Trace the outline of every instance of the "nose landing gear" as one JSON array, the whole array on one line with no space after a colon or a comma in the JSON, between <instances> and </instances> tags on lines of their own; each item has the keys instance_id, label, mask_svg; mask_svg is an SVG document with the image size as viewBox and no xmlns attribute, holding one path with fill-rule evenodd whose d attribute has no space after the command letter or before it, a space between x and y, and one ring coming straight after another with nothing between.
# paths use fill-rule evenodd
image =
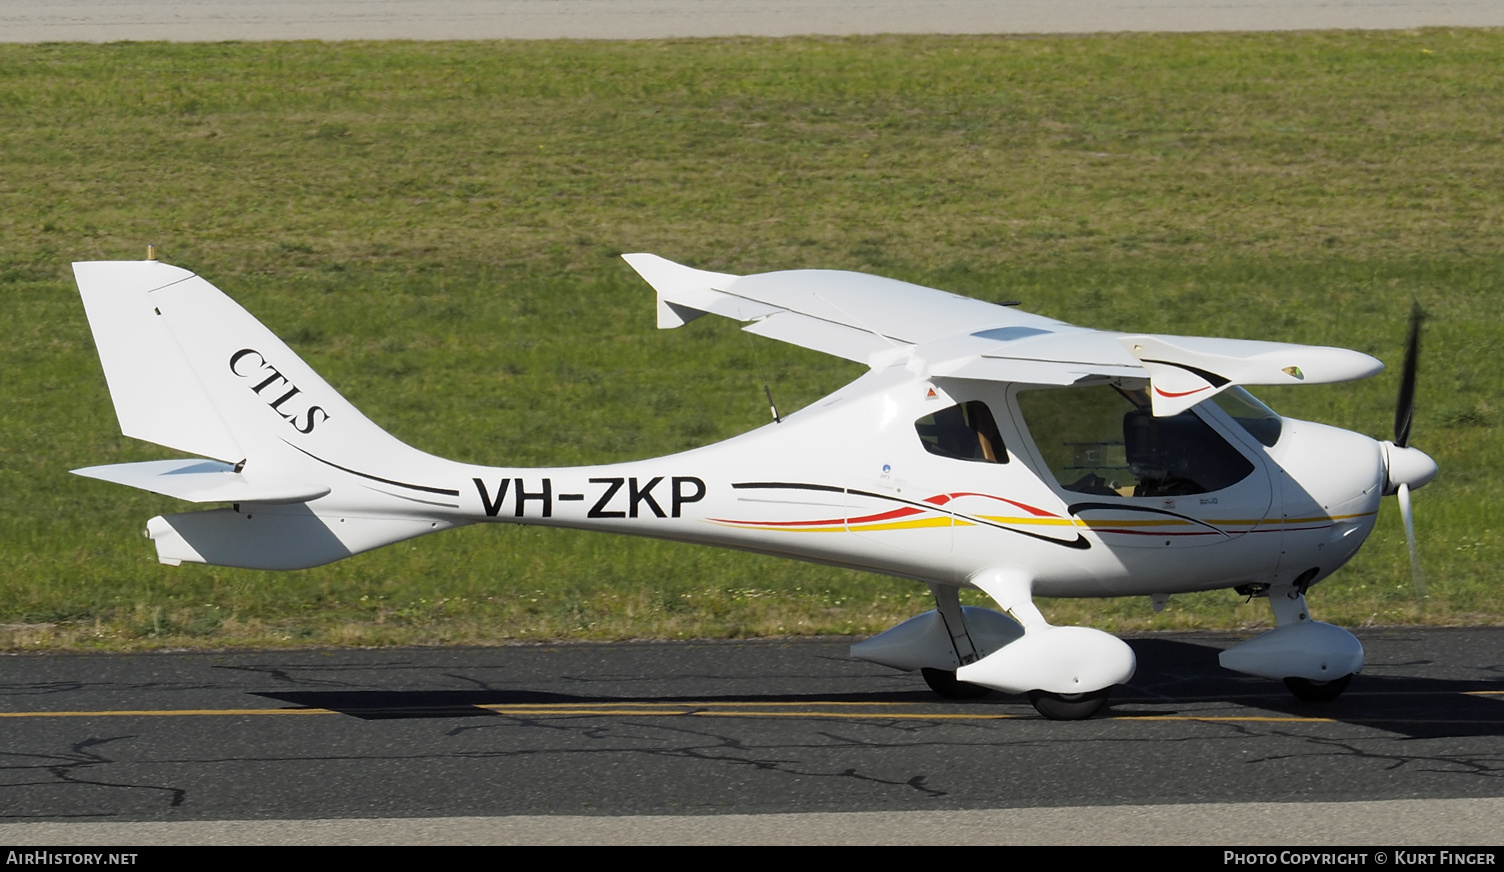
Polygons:
<instances>
[{"instance_id":1,"label":"nose landing gear","mask_svg":"<svg viewBox=\"0 0 1504 872\"><path fill-rule=\"evenodd\" d=\"M1111 688L1107 687L1095 691L1070 694L1054 693L1036 690L1029 692L1028 698L1037 711L1045 717L1052 720L1077 720L1089 718L1100 710L1106 705Z\"/></svg>"},{"instance_id":2,"label":"nose landing gear","mask_svg":"<svg viewBox=\"0 0 1504 872\"><path fill-rule=\"evenodd\" d=\"M1362 670L1364 656L1361 643L1345 629L1310 619L1302 587L1294 584L1284 584L1250 592L1254 595L1267 595L1275 614L1276 628L1223 651L1218 659L1222 666L1235 671L1266 678L1282 680L1291 693L1303 701L1324 702L1336 699L1348 687L1354 674Z\"/></svg>"},{"instance_id":3,"label":"nose landing gear","mask_svg":"<svg viewBox=\"0 0 1504 872\"><path fill-rule=\"evenodd\" d=\"M1335 679L1326 681L1292 677L1284 677L1284 683L1288 690L1300 700L1310 702L1325 702L1335 699L1345 691L1354 676L1350 673Z\"/></svg>"}]
</instances>

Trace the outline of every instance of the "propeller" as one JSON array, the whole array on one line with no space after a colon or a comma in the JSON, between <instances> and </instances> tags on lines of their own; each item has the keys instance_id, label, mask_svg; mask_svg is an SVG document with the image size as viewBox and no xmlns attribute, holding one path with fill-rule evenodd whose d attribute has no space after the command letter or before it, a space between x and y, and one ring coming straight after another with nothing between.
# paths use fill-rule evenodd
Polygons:
<instances>
[{"instance_id":1,"label":"propeller","mask_svg":"<svg viewBox=\"0 0 1504 872\"><path fill-rule=\"evenodd\" d=\"M1420 487L1432 479L1438 470L1434 460L1408 445L1412 427L1421 327L1425 316L1418 302L1413 302L1394 425L1394 442L1385 446L1389 486L1397 496L1407 541L1413 580L1418 599L1426 597L1426 585L1419 558L1410 493L1411 487Z\"/></svg>"},{"instance_id":2,"label":"propeller","mask_svg":"<svg viewBox=\"0 0 1504 872\"><path fill-rule=\"evenodd\" d=\"M1413 415L1415 386L1417 373L1420 333L1421 324L1425 317L1418 301L1412 304L1403 370L1397 405L1394 428L1395 435L1394 444L1402 448L1408 447Z\"/></svg>"}]
</instances>

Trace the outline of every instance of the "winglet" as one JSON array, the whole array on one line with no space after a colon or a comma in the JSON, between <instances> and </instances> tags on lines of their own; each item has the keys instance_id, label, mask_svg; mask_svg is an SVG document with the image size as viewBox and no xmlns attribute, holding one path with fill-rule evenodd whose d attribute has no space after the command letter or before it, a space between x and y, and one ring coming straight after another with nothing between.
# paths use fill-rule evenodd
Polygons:
<instances>
[{"instance_id":1,"label":"winglet","mask_svg":"<svg viewBox=\"0 0 1504 872\"><path fill-rule=\"evenodd\" d=\"M708 304L716 299L714 292L716 284L724 285L738 277L732 275L700 270L678 264L651 253L630 253L622 256L636 272L657 291L657 325L661 330L679 327L707 313L707 309L695 307L693 303L697 296L708 297L704 302Z\"/></svg>"}]
</instances>

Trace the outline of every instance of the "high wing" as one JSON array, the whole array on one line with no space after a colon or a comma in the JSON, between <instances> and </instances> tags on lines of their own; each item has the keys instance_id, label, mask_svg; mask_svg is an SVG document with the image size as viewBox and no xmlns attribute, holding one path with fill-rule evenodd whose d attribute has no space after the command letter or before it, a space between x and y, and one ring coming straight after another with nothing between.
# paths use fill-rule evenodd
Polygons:
<instances>
[{"instance_id":1,"label":"high wing","mask_svg":"<svg viewBox=\"0 0 1504 872\"><path fill-rule=\"evenodd\" d=\"M1382 363L1363 353L1338 348L1215 338L1113 333L1085 328L1011 308L901 281L861 273L825 270L794 270L742 276L692 269L649 253L624 254L624 259L656 290L659 328L675 328L708 313L750 323L743 330L876 367L903 365L920 375L941 379L971 379L1067 386L1093 377L1148 379L1156 417L1175 415L1233 385L1328 383L1367 377L1382 370Z\"/></svg>"},{"instance_id":2,"label":"high wing","mask_svg":"<svg viewBox=\"0 0 1504 872\"><path fill-rule=\"evenodd\" d=\"M974 331L1001 328L1024 328L1035 334L1071 327L1063 322L931 288L868 274L833 270L797 270L738 276L692 269L651 254L628 254L623 257L658 293L658 327L672 329L707 313L753 322L746 331L864 363L936 340Z\"/></svg>"}]
</instances>

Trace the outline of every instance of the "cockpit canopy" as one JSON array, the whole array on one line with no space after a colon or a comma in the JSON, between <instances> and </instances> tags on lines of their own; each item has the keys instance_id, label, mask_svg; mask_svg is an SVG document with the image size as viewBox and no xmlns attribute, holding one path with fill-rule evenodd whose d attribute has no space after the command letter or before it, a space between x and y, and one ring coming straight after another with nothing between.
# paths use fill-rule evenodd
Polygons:
<instances>
[{"instance_id":1,"label":"cockpit canopy","mask_svg":"<svg viewBox=\"0 0 1504 872\"><path fill-rule=\"evenodd\" d=\"M1132 382L1019 391L1016 401L1024 423L1047 468L1062 489L1089 495L1123 497L1161 497L1201 494L1227 489L1253 474L1255 465L1192 409L1173 416L1154 417L1147 385ZM990 407L982 401L969 400L916 419L915 430L925 450L933 455L979 463L1008 463L1010 455ZM1272 448L1278 441L1283 427L1280 417L1241 387L1232 387L1210 400L1259 442Z\"/></svg>"},{"instance_id":2,"label":"cockpit canopy","mask_svg":"<svg viewBox=\"0 0 1504 872\"><path fill-rule=\"evenodd\" d=\"M1207 493L1228 488L1253 473L1255 465L1191 410L1172 416L1154 417L1147 388L1104 384L1061 389L1020 391L1017 403L1032 437L1047 466L1063 489L1084 494L1124 497L1159 497Z\"/></svg>"}]
</instances>

